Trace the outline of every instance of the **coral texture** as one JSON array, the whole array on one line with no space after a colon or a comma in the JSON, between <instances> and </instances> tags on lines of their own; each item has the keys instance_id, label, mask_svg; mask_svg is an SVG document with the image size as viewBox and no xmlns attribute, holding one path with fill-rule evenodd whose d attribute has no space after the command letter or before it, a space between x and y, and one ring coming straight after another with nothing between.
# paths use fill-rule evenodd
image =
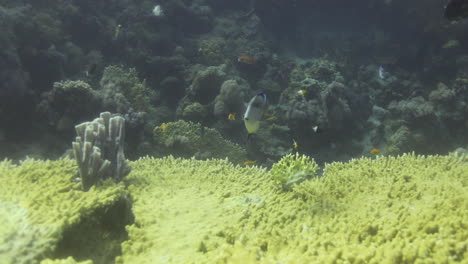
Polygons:
<instances>
[{"instance_id":1,"label":"coral texture","mask_svg":"<svg viewBox=\"0 0 468 264\"><path fill-rule=\"evenodd\" d=\"M130 185L129 190L134 199L135 224L128 227L130 239L123 243L123 255L117 259L117 263L153 263L157 261L168 263L410 263L465 263L468 258L467 247L468 227L468 158L464 156L419 156L409 154L398 157L365 158L352 160L348 163L333 163L326 166L323 177L312 178L295 186L291 192L278 192L274 182L267 171L262 168L233 166L226 161L218 160L205 161L176 159L169 157L161 159L143 158L131 164L136 169L126 180Z\"/></svg>"},{"instance_id":2,"label":"coral texture","mask_svg":"<svg viewBox=\"0 0 468 264\"><path fill-rule=\"evenodd\" d=\"M74 161L67 159L55 161L40 161L27 159L19 165L15 165L7 160L0 163L0 220L2 224L0 228L0 262L20 264L37 263L42 259L60 254L57 250L57 246L64 238L64 234L85 219L92 217L98 211L104 211L110 208L123 195L123 185L93 187L87 192L82 191L79 183L75 181L76 166Z\"/></svg>"},{"instance_id":3,"label":"coral texture","mask_svg":"<svg viewBox=\"0 0 468 264\"><path fill-rule=\"evenodd\" d=\"M212 128L208 128L204 127L198 123L188 122L181 120L165 124L165 129L160 126L154 128L153 140L156 145L155 154L162 156L170 154L179 157L191 158L193 155L198 159L221 158L221 159L228 158L231 162L239 164L246 160L246 151L239 145L225 139L221 135L218 131Z\"/></svg>"},{"instance_id":4,"label":"coral texture","mask_svg":"<svg viewBox=\"0 0 468 264\"><path fill-rule=\"evenodd\" d=\"M150 99L154 96L152 90L147 87L145 81L140 81L137 72L135 68L126 69L122 67L113 65L105 68L102 78L100 81L101 90L104 100L104 105L108 108L114 109L114 111L123 113L127 112L129 107L133 107L136 111L147 111L151 108Z\"/></svg>"},{"instance_id":5,"label":"coral texture","mask_svg":"<svg viewBox=\"0 0 468 264\"><path fill-rule=\"evenodd\" d=\"M317 172L319 168L315 161L309 157L304 155L299 155L299 152L294 154L290 154L285 156L279 161L273 165L270 171L270 174L275 182L285 190L290 190L292 186L307 179L317 176Z\"/></svg>"},{"instance_id":6,"label":"coral texture","mask_svg":"<svg viewBox=\"0 0 468 264\"><path fill-rule=\"evenodd\" d=\"M323 176L304 181L295 185L290 192L279 192L270 172L263 168L236 166L226 160L207 160L164 158L143 158L131 163L134 170L125 180L133 202L134 224L124 221L130 238L122 243L122 251L113 258L102 259L109 249L97 246L113 232L82 239L81 247L71 240L78 232L71 232L76 226L85 225L98 215L110 211L124 211L125 207L113 206L122 201L124 185L107 184L93 187L87 192L81 191L78 183L74 181L76 167L72 160L44 161L26 160L19 165L6 161L0 163L0 259L3 263L71 263L92 259L96 263L108 263L115 259L115 263L278 263L418 263L466 263L468 230L468 156L460 154L444 156L419 156L407 154L402 156L354 159L347 163L338 162L326 165ZM112 214L101 230L114 221L124 218L124 214ZM84 247L97 248L94 256L80 254ZM79 228L79 233L89 229Z\"/></svg>"},{"instance_id":7,"label":"coral texture","mask_svg":"<svg viewBox=\"0 0 468 264\"><path fill-rule=\"evenodd\" d=\"M89 84L83 81L67 81L54 82L53 89L41 95L41 101L36 109L45 116L49 124L55 125L58 130L72 129L74 124L87 118L91 118L101 107L102 100L98 92L94 91Z\"/></svg>"}]
</instances>

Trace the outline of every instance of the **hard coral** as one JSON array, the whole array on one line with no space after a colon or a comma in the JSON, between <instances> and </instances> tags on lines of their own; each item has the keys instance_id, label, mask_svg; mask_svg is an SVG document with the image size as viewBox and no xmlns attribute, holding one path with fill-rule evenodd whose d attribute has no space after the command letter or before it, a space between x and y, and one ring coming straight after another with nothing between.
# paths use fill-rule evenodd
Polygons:
<instances>
[{"instance_id":1,"label":"hard coral","mask_svg":"<svg viewBox=\"0 0 468 264\"><path fill-rule=\"evenodd\" d=\"M434 107L432 103L426 100L422 96L418 96L407 100L402 100L397 102L395 101L391 102L388 107L390 111L397 115L402 117L405 121L412 122L417 121L425 118L429 118L434 116Z\"/></svg>"},{"instance_id":2,"label":"hard coral","mask_svg":"<svg viewBox=\"0 0 468 264\"><path fill-rule=\"evenodd\" d=\"M104 103L114 111L122 113L126 113L131 106L138 111L149 111L151 107L150 100L154 95L153 91L147 87L145 82L139 80L137 72L135 68L125 69L122 67L113 65L105 68L100 84L104 99Z\"/></svg>"},{"instance_id":3,"label":"hard coral","mask_svg":"<svg viewBox=\"0 0 468 264\"><path fill-rule=\"evenodd\" d=\"M98 263L106 263L113 260L118 253L121 241L101 228L99 216L105 216L117 202L123 199L124 191L123 185L108 184L93 188L87 192L83 192L75 180L76 166L74 161L67 159L55 161L42 161L27 159L16 165L9 161L0 162L0 220L2 224L0 228L0 259L2 263L16 263L21 264L38 263L43 259L77 254L88 259L93 259ZM75 232L73 238L70 232L82 223L93 218L94 226ZM120 215L107 215L112 221L106 223L107 225L124 218ZM127 221L111 232L117 233L124 232L124 228ZM85 256L81 255L86 252Z\"/></svg>"},{"instance_id":4,"label":"hard coral","mask_svg":"<svg viewBox=\"0 0 468 264\"><path fill-rule=\"evenodd\" d=\"M102 100L98 92L94 91L88 83L81 81L72 81L69 80L65 81L55 82L52 90L42 94L42 99L38 106L39 112L45 116L50 125L53 125L59 131L72 129L74 124L83 120L95 116L100 111Z\"/></svg>"},{"instance_id":5,"label":"hard coral","mask_svg":"<svg viewBox=\"0 0 468 264\"><path fill-rule=\"evenodd\" d=\"M173 155L179 157L189 158L194 156L199 159L216 158L228 158L231 162L239 164L246 160L246 152L242 147L223 138L217 130L204 127L198 123L187 122L182 120L178 120L180 121L167 123L164 127L158 126L154 128L153 140L157 149L154 154L158 156Z\"/></svg>"},{"instance_id":6,"label":"hard coral","mask_svg":"<svg viewBox=\"0 0 468 264\"><path fill-rule=\"evenodd\" d=\"M437 84L437 88L430 92L429 97L429 101L434 104L435 114L443 121L450 120L454 120L458 122L463 120L465 116L464 113L464 109L467 105L466 101L466 97L463 92L457 91L453 88L450 88L446 85L442 83Z\"/></svg>"},{"instance_id":7,"label":"hard coral","mask_svg":"<svg viewBox=\"0 0 468 264\"><path fill-rule=\"evenodd\" d=\"M270 174L277 185L281 187L284 190L291 190L294 185L307 179L317 176L317 172L319 168L316 162L308 156L296 154L290 154L285 156L279 161L273 165L270 171Z\"/></svg>"},{"instance_id":8,"label":"hard coral","mask_svg":"<svg viewBox=\"0 0 468 264\"><path fill-rule=\"evenodd\" d=\"M218 116L223 116L229 113L241 113L243 110L244 98L245 92L249 89L248 84L240 84L235 80L226 80L221 86L220 93L216 97L214 101L214 114Z\"/></svg>"},{"instance_id":9,"label":"hard coral","mask_svg":"<svg viewBox=\"0 0 468 264\"><path fill-rule=\"evenodd\" d=\"M226 45L227 47L226 41L222 38L208 38L199 40L200 60L205 64L211 66L222 64L226 61L226 50L227 52Z\"/></svg>"},{"instance_id":10,"label":"hard coral","mask_svg":"<svg viewBox=\"0 0 468 264\"><path fill-rule=\"evenodd\" d=\"M196 102L189 104L183 108L182 114L182 118L185 120L195 122L203 122L208 115L207 107L197 102Z\"/></svg>"},{"instance_id":11,"label":"hard coral","mask_svg":"<svg viewBox=\"0 0 468 264\"><path fill-rule=\"evenodd\" d=\"M346 163L334 163L326 166L323 176L299 183L291 192L275 192L275 185L268 172L261 168L234 166L223 160L202 161L167 158L160 159L144 158L132 163L135 170L128 179L130 195L135 198L134 209L136 223L127 227L130 239L122 245L122 256L117 259L117 263L154 263L155 256L163 256L166 263L332 263L382 263L445 262L449 259L457 263L464 263L468 257L466 250L467 220L468 183L466 176L468 165L466 158L454 156L426 156L405 155L400 157L386 157L374 159L356 159Z\"/></svg>"},{"instance_id":12,"label":"hard coral","mask_svg":"<svg viewBox=\"0 0 468 264\"><path fill-rule=\"evenodd\" d=\"M195 100L203 104L210 103L219 93L222 84L226 76L225 69L225 65L215 67L211 66L197 73L192 82L192 90Z\"/></svg>"}]
</instances>

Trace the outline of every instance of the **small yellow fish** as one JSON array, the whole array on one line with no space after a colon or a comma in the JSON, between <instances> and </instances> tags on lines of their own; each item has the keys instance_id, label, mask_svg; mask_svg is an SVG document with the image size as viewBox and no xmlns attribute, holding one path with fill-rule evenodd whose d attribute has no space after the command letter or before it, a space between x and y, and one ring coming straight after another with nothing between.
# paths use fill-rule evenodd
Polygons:
<instances>
[{"instance_id":1,"label":"small yellow fish","mask_svg":"<svg viewBox=\"0 0 468 264\"><path fill-rule=\"evenodd\" d=\"M161 127L162 133L166 133L167 129L167 124L166 123L162 123L160 127Z\"/></svg>"},{"instance_id":2,"label":"small yellow fish","mask_svg":"<svg viewBox=\"0 0 468 264\"><path fill-rule=\"evenodd\" d=\"M271 116L265 119L265 120L269 121L276 120L276 117L275 116Z\"/></svg>"},{"instance_id":3,"label":"small yellow fish","mask_svg":"<svg viewBox=\"0 0 468 264\"><path fill-rule=\"evenodd\" d=\"M372 155L376 155L380 153L382 151L378 150L380 149L374 148L368 153Z\"/></svg>"},{"instance_id":4,"label":"small yellow fish","mask_svg":"<svg viewBox=\"0 0 468 264\"><path fill-rule=\"evenodd\" d=\"M115 29L114 38L116 40L118 39L120 32L120 28L123 26L120 24L118 24Z\"/></svg>"},{"instance_id":5,"label":"small yellow fish","mask_svg":"<svg viewBox=\"0 0 468 264\"><path fill-rule=\"evenodd\" d=\"M245 161L244 164L244 165L248 166L249 165L253 165L257 162L256 161L248 160L249 161Z\"/></svg>"},{"instance_id":6,"label":"small yellow fish","mask_svg":"<svg viewBox=\"0 0 468 264\"><path fill-rule=\"evenodd\" d=\"M303 89L302 89L298 91L298 94L302 96L305 96L307 94L307 90Z\"/></svg>"},{"instance_id":7,"label":"small yellow fish","mask_svg":"<svg viewBox=\"0 0 468 264\"><path fill-rule=\"evenodd\" d=\"M235 113L229 113L228 116L228 120L236 120L235 115Z\"/></svg>"},{"instance_id":8,"label":"small yellow fish","mask_svg":"<svg viewBox=\"0 0 468 264\"><path fill-rule=\"evenodd\" d=\"M299 146L295 140L293 138L293 148L297 150Z\"/></svg>"}]
</instances>

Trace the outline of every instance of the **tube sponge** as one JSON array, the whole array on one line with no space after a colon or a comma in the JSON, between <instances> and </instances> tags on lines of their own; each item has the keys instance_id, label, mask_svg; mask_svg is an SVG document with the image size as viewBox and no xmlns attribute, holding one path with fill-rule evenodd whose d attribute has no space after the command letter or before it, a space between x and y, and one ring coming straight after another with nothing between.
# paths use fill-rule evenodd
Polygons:
<instances>
[{"instance_id":1,"label":"tube sponge","mask_svg":"<svg viewBox=\"0 0 468 264\"><path fill-rule=\"evenodd\" d=\"M316 162L308 156L296 154L289 154L285 156L278 162L273 165L270 171L270 174L275 182L284 190L291 190L293 185L315 176L317 175L317 171L319 168Z\"/></svg>"},{"instance_id":2,"label":"tube sponge","mask_svg":"<svg viewBox=\"0 0 468 264\"><path fill-rule=\"evenodd\" d=\"M108 112L100 113L100 118L96 118L94 121L80 124L75 127L77 134L76 141L72 143L75 158L77 162L82 184L84 190L88 190L93 185L100 179L112 178L119 181L130 172L131 168L128 165L124 155L124 143L125 119L120 116L113 116Z\"/></svg>"}]
</instances>

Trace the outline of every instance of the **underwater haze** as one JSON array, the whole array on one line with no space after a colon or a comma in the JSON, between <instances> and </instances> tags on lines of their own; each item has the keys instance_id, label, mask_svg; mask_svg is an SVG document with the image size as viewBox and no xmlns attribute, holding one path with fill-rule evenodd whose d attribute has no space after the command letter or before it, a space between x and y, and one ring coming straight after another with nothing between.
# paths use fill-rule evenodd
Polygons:
<instances>
[{"instance_id":1,"label":"underwater haze","mask_svg":"<svg viewBox=\"0 0 468 264\"><path fill-rule=\"evenodd\" d=\"M468 262L468 7L468 0L121 0L0 0L0 172L0 257L0 263L464 263Z\"/></svg>"},{"instance_id":2,"label":"underwater haze","mask_svg":"<svg viewBox=\"0 0 468 264\"><path fill-rule=\"evenodd\" d=\"M57 158L67 152L75 135L74 126L85 121L90 121L106 110L126 117L126 153L133 159L145 155L184 155L184 146L160 150L153 140L153 130L162 124L179 120L191 121L216 130L226 139L242 146L247 152L248 159L269 166L284 155L296 151L310 155L321 162L344 160L370 154L371 149L378 149L382 155L395 155L413 151L424 154L443 154L468 145L467 69L468 65L466 22L463 18L452 20L444 16L446 3L442 0L420 1L376 0L362 1L271 1L263 0L227 1L39 1L1 1L2 42L1 95L0 114L4 124L0 129L1 158L21 159L27 156L42 158ZM266 93L268 106L264 110L260 129L248 142L243 117L249 99L261 92ZM323 133L315 134L313 130L317 125Z\"/></svg>"}]
</instances>

